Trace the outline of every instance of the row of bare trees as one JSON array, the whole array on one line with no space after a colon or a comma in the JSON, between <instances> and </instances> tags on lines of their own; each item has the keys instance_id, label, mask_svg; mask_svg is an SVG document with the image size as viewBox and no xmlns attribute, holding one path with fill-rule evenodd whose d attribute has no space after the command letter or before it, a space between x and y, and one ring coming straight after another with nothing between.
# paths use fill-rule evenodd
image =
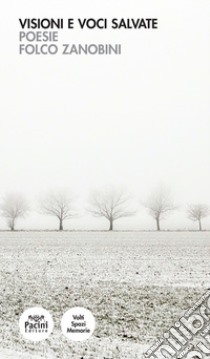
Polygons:
<instances>
[{"instance_id":1,"label":"row of bare trees","mask_svg":"<svg viewBox=\"0 0 210 359\"><path fill-rule=\"evenodd\" d=\"M108 222L110 231L114 230L114 224L117 219L134 216L138 210L132 208L131 204L132 200L131 196L124 190L111 187L107 187L100 190L94 191L90 196L86 210L95 217L104 217ZM64 222L77 215L76 211L74 209L74 198L66 191L54 191L41 199L39 202L39 212L57 218L59 225L59 230L62 231L64 227ZM168 190L164 188L158 188L148 196L145 201L139 203L146 208L151 217L155 220L157 232L161 230L161 224L162 220L166 219L168 215L174 211L179 209L179 207L175 205ZM8 227L13 231L15 230L18 219L26 216L29 211L29 206L24 196L16 194L9 194L4 197L0 206L1 215L7 220ZM202 231L202 220L210 214L210 208L205 204L192 204L187 207L186 214L189 219L198 223L198 229Z\"/></svg>"}]
</instances>

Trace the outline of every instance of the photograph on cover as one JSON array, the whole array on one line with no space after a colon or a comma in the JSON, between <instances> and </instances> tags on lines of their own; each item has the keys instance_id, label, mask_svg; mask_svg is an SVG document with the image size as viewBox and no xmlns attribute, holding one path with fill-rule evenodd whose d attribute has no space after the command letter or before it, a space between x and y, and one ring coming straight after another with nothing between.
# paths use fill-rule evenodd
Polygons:
<instances>
[{"instance_id":1,"label":"photograph on cover","mask_svg":"<svg viewBox=\"0 0 210 359\"><path fill-rule=\"evenodd\" d=\"M0 188L0 359L70 359L207 358L210 352L210 270L209 266L210 244L210 160L209 76L210 53L209 41L210 27L210 1L180 0L175 2L148 0L116 1L18 0L9 0L2 4L1 33L1 59L0 158L1 169Z\"/></svg>"}]
</instances>

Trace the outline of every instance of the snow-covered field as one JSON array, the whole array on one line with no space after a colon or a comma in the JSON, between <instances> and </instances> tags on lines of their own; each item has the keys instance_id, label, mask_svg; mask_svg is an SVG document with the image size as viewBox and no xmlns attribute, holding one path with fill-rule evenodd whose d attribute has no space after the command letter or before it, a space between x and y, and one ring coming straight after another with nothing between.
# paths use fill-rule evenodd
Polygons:
<instances>
[{"instance_id":1,"label":"snow-covered field","mask_svg":"<svg viewBox=\"0 0 210 359\"><path fill-rule=\"evenodd\" d=\"M210 285L210 269L209 265L210 249L210 233L182 232L111 232L14 232L0 232L0 350L7 349L5 358L10 358L15 350L22 354L14 354L14 358L25 358L25 353L36 354L34 358L41 356L47 358L110 359L141 358L143 352L156 337L169 328L182 314ZM24 310L34 306L42 306L52 313L55 323L55 329L49 339L38 344L24 340L19 333L18 320ZM93 336L88 341L81 343L69 342L62 334L60 328L60 320L63 313L73 306L82 306L90 309L96 318L97 326Z\"/></svg>"}]
</instances>

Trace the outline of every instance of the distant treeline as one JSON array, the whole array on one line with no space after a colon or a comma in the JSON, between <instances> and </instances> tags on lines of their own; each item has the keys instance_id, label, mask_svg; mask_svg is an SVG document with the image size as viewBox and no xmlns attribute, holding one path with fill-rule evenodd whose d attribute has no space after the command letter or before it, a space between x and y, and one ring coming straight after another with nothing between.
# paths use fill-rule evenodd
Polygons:
<instances>
[{"instance_id":1,"label":"distant treeline","mask_svg":"<svg viewBox=\"0 0 210 359\"><path fill-rule=\"evenodd\" d=\"M114 223L119 219L133 216L138 212L138 208L132 208L132 196L125 190L108 186L94 191L90 194L86 211L95 217L102 217L106 219L108 223L108 230L112 231L114 228ZM38 212L47 215L54 217L58 223L58 228L61 232L64 228L64 222L80 214L75 211L75 205L76 199L66 189L49 193L39 201ZM165 188L161 187L150 193L145 201L139 201L139 207L143 206L147 209L148 213L155 221L157 231L161 231L161 221L170 214L180 209L174 204L169 191ZM1 216L5 218L9 229L13 231L15 230L18 219L26 217L30 210L30 206L26 198L22 195L15 193L8 193L3 199L0 205ZM202 231L202 219L210 215L210 209L208 205L201 203L187 205L186 216L191 220L198 223L198 230Z\"/></svg>"}]
</instances>

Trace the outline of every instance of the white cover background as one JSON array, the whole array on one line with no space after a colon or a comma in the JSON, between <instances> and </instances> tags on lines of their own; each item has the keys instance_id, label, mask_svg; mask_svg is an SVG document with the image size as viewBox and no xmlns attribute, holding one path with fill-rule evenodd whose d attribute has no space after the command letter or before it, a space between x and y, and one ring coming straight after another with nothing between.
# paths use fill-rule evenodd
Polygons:
<instances>
[{"instance_id":1,"label":"white cover background","mask_svg":"<svg viewBox=\"0 0 210 359\"><path fill-rule=\"evenodd\" d=\"M0 121L0 196L9 191L25 192L34 207L40 194L54 188L67 187L79 196L81 208L84 208L90 189L110 183L127 187L135 196L137 200L144 198L158 183L163 183L170 188L178 205L198 202L210 204L209 190L210 178L210 159L209 72L210 56L209 41L210 27L209 23L210 1L180 0L175 2L163 1L87 1L7 0L1 6L1 98ZM69 18L95 17L120 18L157 17L159 21L159 30L60 30L60 40L71 43L122 43L122 56L18 56L19 17L40 17ZM136 217L118 221L115 228L153 229L153 221L141 207ZM34 211L20 226L26 228L55 228L54 219L41 216ZM79 210L83 214L69 223L68 228L106 228L103 220L94 219ZM184 211L171 216L165 223L165 228L197 228L187 219ZM208 218L204 225L210 229ZM0 221L3 229L5 221Z\"/></svg>"}]
</instances>

